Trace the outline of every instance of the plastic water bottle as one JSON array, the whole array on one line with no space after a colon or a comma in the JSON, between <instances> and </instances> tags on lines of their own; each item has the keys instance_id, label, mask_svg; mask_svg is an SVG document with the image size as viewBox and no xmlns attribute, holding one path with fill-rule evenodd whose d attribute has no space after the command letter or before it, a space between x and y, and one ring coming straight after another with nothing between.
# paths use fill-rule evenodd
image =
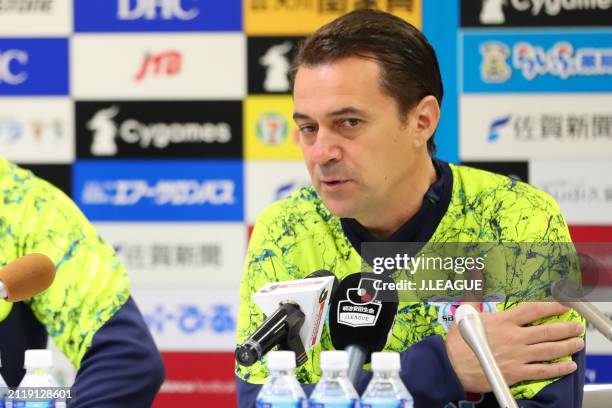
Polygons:
<instances>
[{"instance_id":1,"label":"plastic water bottle","mask_svg":"<svg viewBox=\"0 0 612 408\"><path fill-rule=\"evenodd\" d=\"M55 402L53 399L43 400L20 399L20 389L34 388L40 391L48 390L54 387L58 387L58 384L50 372L53 365L52 354L50 350L42 349L25 350L24 366L26 373L16 392L16 397L13 403L13 408L56 408L65 407L65 402Z\"/></svg>"},{"instance_id":2,"label":"plastic water bottle","mask_svg":"<svg viewBox=\"0 0 612 408\"><path fill-rule=\"evenodd\" d=\"M347 373L349 367L348 354L344 351L325 351L321 353L321 366L322 376L312 393L310 397L309 402L311 408L357 408L359 397L351 382L348 378Z\"/></svg>"},{"instance_id":3,"label":"plastic water bottle","mask_svg":"<svg viewBox=\"0 0 612 408\"><path fill-rule=\"evenodd\" d=\"M413 399L404 384L399 375L400 369L400 357L398 353L392 352L377 352L372 354L372 366L373 376L364 393L361 400L361 408L413 408Z\"/></svg>"},{"instance_id":4,"label":"plastic water bottle","mask_svg":"<svg viewBox=\"0 0 612 408\"><path fill-rule=\"evenodd\" d=\"M256 404L257 408L306 408L306 397L302 388L293 375L293 371L296 367L295 354L293 351L274 351L267 354L268 363L267 364L270 374L268 381L264 384L258 395Z\"/></svg>"},{"instance_id":5,"label":"plastic water bottle","mask_svg":"<svg viewBox=\"0 0 612 408\"><path fill-rule=\"evenodd\" d=\"M6 399L8 391L7 385L0 373L0 408L8 408L8 407ZM2 366L1 363L1 359L0 362L0 367Z\"/></svg>"}]
</instances>

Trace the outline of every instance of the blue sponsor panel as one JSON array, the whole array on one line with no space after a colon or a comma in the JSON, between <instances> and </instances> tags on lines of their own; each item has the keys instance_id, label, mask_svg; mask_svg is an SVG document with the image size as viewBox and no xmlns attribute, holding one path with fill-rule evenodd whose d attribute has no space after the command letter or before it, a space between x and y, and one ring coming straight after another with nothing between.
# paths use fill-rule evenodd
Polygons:
<instances>
[{"instance_id":1,"label":"blue sponsor panel","mask_svg":"<svg viewBox=\"0 0 612 408\"><path fill-rule=\"evenodd\" d=\"M115 161L111 162L89 161L78 161L74 164L73 175L73 193L76 202L89 219L101 221L244 221L243 198L243 163L239 160L212 161Z\"/></svg>"},{"instance_id":2,"label":"blue sponsor panel","mask_svg":"<svg viewBox=\"0 0 612 408\"><path fill-rule=\"evenodd\" d=\"M90 0L75 0L74 5L75 32L148 32L171 31L242 31L242 5L240 0Z\"/></svg>"},{"instance_id":3,"label":"blue sponsor panel","mask_svg":"<svg viewBox=\"0 0 612 408\"><path fill-rule=\"evenodd\" d=\"M612 31L541 31L537 33L523 30L508 32L484 31L464 32L462 36L462 60L463 92L612 92Z\"/></svg>"},{"instance_id":4,"label":"blue sponsor panel","mask_svg":"<svg viewBox=\"0 0 612 408\"><path fill-rule=\"evenodd\" d=\"M612 355L592 355L586 354L586 362L585 383L608 384L612 383Z\"/></svg>"},{"instance_id":5,"label":"blue sponsor panel","mask_svg":"<svg viewBox=\"0 0 612 408\"><path fill-rule=\"evenodd\" d=\"M440 13L440 3L427 1L422 2L423 12L423 31L435 50L439 63L443 82L444 96L441 109L441 117L434 138L437 149L436 157L449 162L459 163L458 119L457 72L457 43L454 39L456 38L459 22L459 0L445 0L444 7L444 13Z\"/></svg>"},{"instance_id":6,"label":"blue sponsor panel","mask_svg":"<svg viewBox=\"0 0 612 408\"><path fill-rule=\"evenodd\" d=\"M68 38L16 39L2 38L0 42L0 95L51 95L56 96L69 94L69 73Z\"/></svg>"}]
</instances>

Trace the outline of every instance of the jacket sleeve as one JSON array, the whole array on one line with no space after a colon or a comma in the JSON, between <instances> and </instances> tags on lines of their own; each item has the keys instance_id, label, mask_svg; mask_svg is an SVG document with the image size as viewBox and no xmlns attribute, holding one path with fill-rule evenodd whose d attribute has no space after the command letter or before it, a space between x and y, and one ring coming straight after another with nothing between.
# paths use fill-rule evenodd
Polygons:
<instances>
[{"instance_id":1,"label":"jacket sleeve","mask_svg":"<svg viewBox=\"0 0 612 408\"><path fill-rule=\"evenodd\" d=\"M92 344L84 356L73 387L75 398L68 403L69 408L107 407L126 408L150 407L164 379L164 366L159 352L134 300L130 297L126 303L94 335Z\"/></svg>"},{"instance_id":2,"label":"jacket sleeve","mask_svg":"<svg viewBox=\"0 0 612 408\"><path fill-rule=\"evenodd\" d=\"M30 253L42 253L52 260L56 269L56 277L50 288L26 301L34 316L44 327L59 349L78 371L75 384L76 398L71 404L80 407L124 407L149 406L163 378L163 369L160 356L139 311L130 297L128 276L112 247L103 240L70 198L53 186L29 172L10 165L10 177L4 179L10 186L4 188L4 215L11 220L12 247L16 250L11 256L17 258Z\"/></svg>"}]
</instances>

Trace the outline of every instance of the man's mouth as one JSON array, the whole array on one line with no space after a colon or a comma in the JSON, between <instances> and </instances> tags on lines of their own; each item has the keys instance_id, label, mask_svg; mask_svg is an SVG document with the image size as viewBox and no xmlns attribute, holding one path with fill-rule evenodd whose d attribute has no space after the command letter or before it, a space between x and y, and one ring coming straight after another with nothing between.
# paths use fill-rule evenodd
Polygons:
<instances>
[{"instance_id":1,"label":"man's mouth","mask_svg":"<svg viewBox=\"0 0 612 408\"><path fill-rule=\"evenodd\" d=\"M351 180L345 179L328 179L324 180L320 180L323 187L329 190L335 190L341 187L349 182Z\"/></svg>"}]
</instances>

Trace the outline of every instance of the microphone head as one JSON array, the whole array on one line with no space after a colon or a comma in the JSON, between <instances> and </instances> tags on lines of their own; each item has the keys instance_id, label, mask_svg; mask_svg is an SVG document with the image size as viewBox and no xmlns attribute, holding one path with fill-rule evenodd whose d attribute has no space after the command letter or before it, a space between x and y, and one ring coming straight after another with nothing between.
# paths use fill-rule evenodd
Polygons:
<instances>
[{"instance_id":1,"label":"microphone head","mask_svg":"<svg viewBox=\"0 0 612 408\"><path fill-rule=\"evenodd\" d=\"M478 312L472 305L468 304L461 304L457 309L455 313L455 317L457 324L459 324L467 317L465 316L474 315L478 315Z\"/></svg>"},{"instance_id":2,"label":"microphone head","mask_svg":"<svg viewBox=\"0 0 612 408\"><path fill-rule=\"evenodd\" d=\"M10 302L16 302L30 298L47 289L51 284L55 277L55 267L50 258L42 254L35 253L24 256L10 263L0 270L0 281L4 283L8 294L6 300Z\"/></svg>"},{"instance_id":3,"label":"microphone head","mask_svg":"<svg viewBox=\"0 0 612 408\"><path fill-rule=\"evenodd\" d=\"M565 279L557 279L551 286L551 294L558 302L563 304L569 302L575 302L580 301L582 297L579 289L577 285L573 282L569 280Z\"/></svg>"},{"instance_id":4,"label":"microphone head","mask_svg":"<svg viewBox=\"0 0 612 408\"><path fill-rule=\"evenodd\" d=\"M306 278L327 277L334 277L333 283L332 285L331 296L334 296L333 295L337 289L339 283L338 280L335 275L331 272L327 270L322 269L317 271L316 271L308 275Z\"/></svg>"},{"instance_id":5,"label":"microphone head","mask_svg":"<svg viewBox=\"0 0 612 408\"><path fill-rule=\"evenodd\" d=\"M386 343L397 313L398 301L397 291L387 289L385 284L393 283L392 279L385 275L376 274L370 272L352 274L343 279L340 283L330 302L329 324L331 341L337 350L345 349L349 345L361 346L369 352L374 352L382 350Z\"/></svg>"}]
</instances>

